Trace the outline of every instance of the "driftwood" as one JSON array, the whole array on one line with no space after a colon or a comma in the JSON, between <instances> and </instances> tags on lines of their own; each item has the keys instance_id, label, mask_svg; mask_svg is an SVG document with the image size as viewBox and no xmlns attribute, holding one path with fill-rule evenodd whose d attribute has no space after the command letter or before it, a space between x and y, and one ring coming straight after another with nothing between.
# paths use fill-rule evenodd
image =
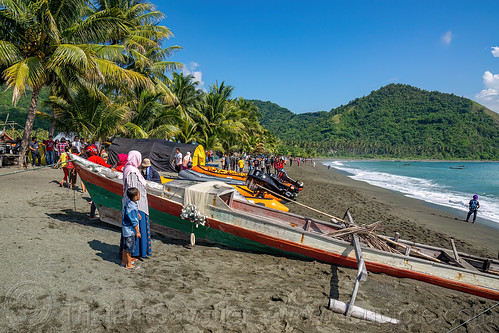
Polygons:
<instances>
[{"instance_id":1,"label":"driftwood","mask_svg":"<svg viewBox=\"0 0 499 333\"><path fill-rule=\"evenodd\" d=\"M429 256L423 253L412 248L408 245L403 244L398 242L396 242L390 239L380 235L377 235L379 238L393 245L398 246L404 248L404 250L410 249L410 253L414 254L423 258L436 262L440 263L442 262L438 259L431 256Z\"/></svg>"},{"instance_id":2,"label":"driftwood","mask_svg":"<svg viewBox=\"0 0 499 333\"><path fill-rule=\"evenodd\" d=\"M394 248L390 246L375 233L375 230L381 225L380 221L367 225L362 226L350 224L350 227L345 228L326 234L328 236L345 240L350 242L352 239L352 235L358 235L359 239L369 247L393 253L402 254L401 252Z\"/></svg>"}]
</instances>

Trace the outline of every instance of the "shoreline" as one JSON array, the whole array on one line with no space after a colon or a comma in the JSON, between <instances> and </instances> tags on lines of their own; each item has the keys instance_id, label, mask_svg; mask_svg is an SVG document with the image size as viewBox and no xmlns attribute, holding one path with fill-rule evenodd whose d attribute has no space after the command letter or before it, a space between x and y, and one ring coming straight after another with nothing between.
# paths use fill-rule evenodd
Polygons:
<instances>
[{"instance_id":1,"label":"shoreline","mask_svg":"<svg viewBox=\"0 0 499 333\"><path fill-rule=\"evenodd\" d=\"M386 189L394 193L413 199L418 200L428 206L433 207L454 215L456 220L460 220L464 221L466 215L468 211L467 209L461 209L441 203L437 203L430 201L428 201L420 197L415 196L411 196L411 193L407 193L395 190L372 184L366 181L358 180L363 182L372 186ZM489 217L485 217L480 213L477 219L477 224L480 224L496 230L499 229L499 220L495 220ZM353 179L351 174L349 172L339 169L334 166L330 166L334 171L346 176L351 179ZM322 164L329 162L340 161L338 160L322 160L321 163ZM360 160L349 160L347 161L362 161ZM347 160L343 160L345 163Z\"/></svg>"},{"instance_id":2,"label":"shoreline","mask_svg":"<svg viewBox=\"0 0 499 333\"><path fill-rule=\"evenodd\" d=\"M493 305L493 301L414 280L369 273L368 279L360 285L356 305L401 320L400 325L382 325L343 316L326 309L329 297L349 302L357 270L319 262L237 250L214 245L197 245L189 250L184 243L156 235L152 237L152 257L141 261L137 270L129 271L119 266L120 229L88 218L90 207L88 194L59 187L62 171L47 168L0 178L2 189L0 193L0 241L3 245L4 269L0 270L0 326L8 332L42 331L59 332L80 331L103 332L113 331L232 332L280 332L284 331L323 332L337 331L348 332L424 331L449 330ZM466 233L482 237L480 225L468 226L464 234L452 229L446 235L435 230L445 215L416 201L348 178L319 164L314 168L308 163L299 168L295 166L289 168L289 175L305 182L305 187L298 197L300 202L341 217L349 206L354 219L360 223L384 219L387 235L398 229L403 237L449 248L449 236L455 236L458 251L497 255L497 233L487 232L492 240L461 240ZM474 330L482 332L496 332L499 328L494 312L468 324ZM313 217L311 212L290 204L292 213Z\"/></svg>"},{"instance_id":3,"label":"shoreline","mask_svg":"<svg viewBox=\"0 0 499 333\"><path fill-rule=\"evenodd\" d=\"M452 163L450 162L463 163L469 162L478 163L498 163L499 160L449 160L427 159L415 159L393 158L364 158L366 159L360 158L326 158L322 157L320 158L310 158L313 160L322 162L325 161L392 161L397 162L395 161L414 162L447 162Z\"/></svg>"},{"instance_id":4,"label":"shoreline","mask_svg":"<svg viewBox=\"0 0 499 333\"><path fill-rule=\"evenodd\" d=\"M435 203L418 198L412 197L407 194L406 193L390 189L385 189L397 195L399 195L416 200L427 206L438 209L442 211L454 215L455 219L459 221L464 222L464 218L467 214L467 210L461 210L457 208L443 205ZM479 216L476 223L490 228L495 230L499 230L499 222L485 217ZM349 173L332 167L330 168L335 170L334 171L343 175L353 180L349 175ZM383 187L370 184L367 181L359 181L367 184L372 186L384 189Z\"/></svg>"},{"instance_id":5,"label":"shoreline","mask_svg":"<svg viewBox=\"0 0 499 333\"><path fill-rule=\"evenodd\" d=\"M317 206L327 202L322 202L317 195L310 199L300 194L298 200L313 207L342 218L347 208L351 207L353 218L362 223L373 223L379 221L384 221L384 234L391 235L396 232L400 232L400 237L411 241L448 248L450 247L450 236L460 241L462 247L460 251L467 252L482 256L486 254L490 257L497 258L499 247L497 240L499 236L499 230L480 223L473 224L462 221L453 213L432 205L422 200L406 196L402 193L369 184L369 183L352 179L345 174L333 168L329 169L323 163L316 163L316 169L308 163L299 167L294 162L292 167L287 167L288 173L292 178L301 180L305 168L309 171L316 171L311 183L304 183L304 191L311 186L341 196L345 193L344 203L337 206L331 205L326 205L330 210L321 209ZM299 214L328 220L324 216L290 204L290 211ZM321 177L321 181L313 180Z\"/></svg>"}]
</instances>

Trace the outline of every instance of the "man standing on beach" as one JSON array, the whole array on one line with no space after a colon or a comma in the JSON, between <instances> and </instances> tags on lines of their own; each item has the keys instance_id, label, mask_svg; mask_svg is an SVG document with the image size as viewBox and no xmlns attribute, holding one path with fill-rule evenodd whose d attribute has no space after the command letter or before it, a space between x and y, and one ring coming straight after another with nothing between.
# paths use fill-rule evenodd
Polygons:
<instances>
[{"instance_id":1,"label":"man standing on beach","mask_svg":"<svg viewBox=\"0 0 499 333\"><path fill-rule=\"evenodd\" d=\"M45 146L45 154L47 165L50 165L55 163L54 158L54 150L55 142L53 141L53 137L51 134L48 139L48 140L43 141L43 142Z\"/></svg>"},{"instance_id":2,"label":"man standing on beach","mask_svg":"<svg viewBox=\"0 0 499 333\"><path fill-rule=\"evenodd\" d=\"M36 137L34 137L33 136L32 141L29 145L29 149L31 150L32 158L32 165L35 166L35 158L36 160L37 158L38 162L36 165L39 166L41 165L41 156L38 149L39 149L39 144Z\"/></svg>"},{"instance_id":3,"label":"man standing on beach","mask_svg":"<svg viewBox=\"0 0 499 333\"><path fill-rule=\"evenodd\" d=\"M74 140L71 145L72 147L76 147L78 152L78 155L81 151L81 144L79 140L79 138L80 137L76 136L75 135Z\"/></svg>"},{"instance_id":4,"label":"man standing on beach","mask_svg":"<svg viewBox=\"0 0 499 333\"><path fill-rule=\"evenodd\" d=\"M470 200L469 205L469 211L467 215L466 222L469 222L469 217L470 219L471 214L473 214L473 222L471 223L475 223L477 214L477 211L480 206L480 205L477 199L478 199L478 195L474 195L472 200Z\"/></svg>"},{"instance_id":5,"label":"man standing on beach","mask_svg":"<svg viewBox=\"0 0 499 333\"><path fill-rule=\"evenodd\" d=\"M176 154L174 156L175 169L177 173L181 171L182 159L182 153L181 153L179 148L176 148Z\"/></svg>"}]
</instances>

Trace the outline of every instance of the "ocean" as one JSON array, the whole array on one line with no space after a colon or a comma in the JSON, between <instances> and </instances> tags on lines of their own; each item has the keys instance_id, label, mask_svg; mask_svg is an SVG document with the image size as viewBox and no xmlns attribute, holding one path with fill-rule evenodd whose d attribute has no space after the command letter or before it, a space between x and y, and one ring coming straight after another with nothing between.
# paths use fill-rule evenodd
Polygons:
<instances>
[{"instance_id":1,"label":"ocean","mask_svg":"<svg viewBox=\"0 0 499 333\"><path fill-rule=\"evenodd\" d=\"M485 224L494 228L499 228L499 162L448 162L418 161L414 162L408 161L325 161L324 163L356 180L363 181L376 186L399 192L409 197L425 201L445 210L454 212L460 218L465 219L468 208L468 204L474 194L479 196L480 207L477 217L477 223Z\"/></svg>"}]
</instances>

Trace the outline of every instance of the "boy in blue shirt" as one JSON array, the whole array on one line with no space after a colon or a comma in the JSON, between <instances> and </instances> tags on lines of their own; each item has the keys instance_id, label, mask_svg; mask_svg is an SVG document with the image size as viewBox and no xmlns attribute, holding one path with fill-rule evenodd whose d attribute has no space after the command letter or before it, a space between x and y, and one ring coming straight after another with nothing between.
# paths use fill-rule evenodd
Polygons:
<instances>
[{"instance_id":1,"label":"boy in blue shirt","mask_svg":"<svg viewBox=\"0 0 499 333\"><path fill-rule=\"evenodd\" d=\"M132 187L127 190L126 194L129 200L127 200L123 208L122 221L122 242L123 246L122 255L122 260L121 265L128 269L137 269L138 265L133 265L132 258L132 254L135 248L135 242L136 238L142 238L139 229L139 224L140 216L138 213L138 206L136 202L140 199L140 193L138 189L134 187Z\"/></svg>"}]
</instances>

